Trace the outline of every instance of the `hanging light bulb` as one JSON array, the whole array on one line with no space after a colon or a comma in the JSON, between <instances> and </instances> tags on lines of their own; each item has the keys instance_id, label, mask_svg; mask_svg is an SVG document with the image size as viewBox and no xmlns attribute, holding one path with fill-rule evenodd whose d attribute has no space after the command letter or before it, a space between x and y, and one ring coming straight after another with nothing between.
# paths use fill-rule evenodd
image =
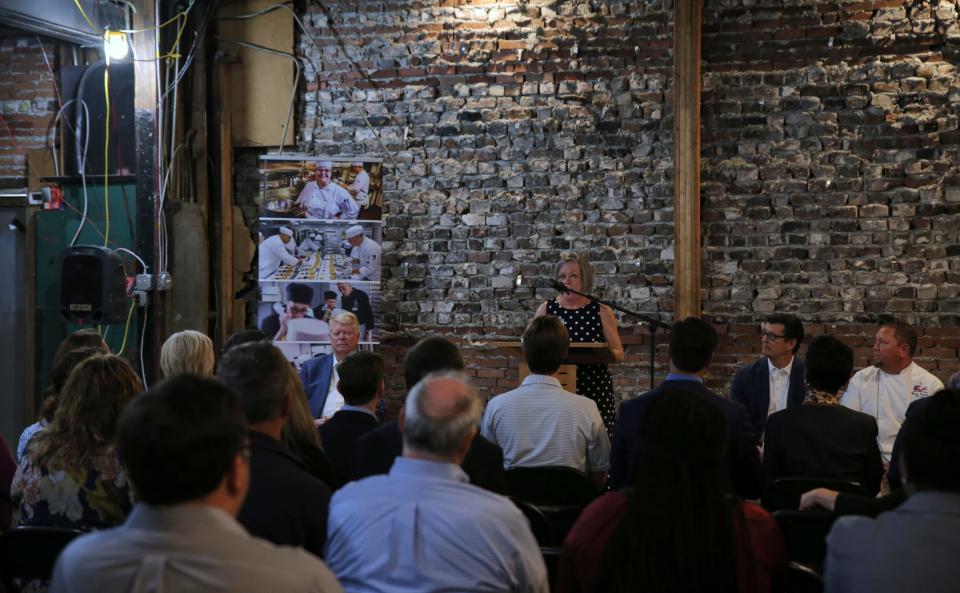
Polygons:
<instances>
[{"instance_id":1,"label":"hanging light bulb","mask_svg":"<svg viewBox=\"0 0 960 593\"><path fill-rule=\"evenodd\" d=\"M129 48L126 34L122 32L107 30L104 36L104 49L105 53L110 60L120 60L125 58L128 54Z\"/></svg>"}]
</instances>

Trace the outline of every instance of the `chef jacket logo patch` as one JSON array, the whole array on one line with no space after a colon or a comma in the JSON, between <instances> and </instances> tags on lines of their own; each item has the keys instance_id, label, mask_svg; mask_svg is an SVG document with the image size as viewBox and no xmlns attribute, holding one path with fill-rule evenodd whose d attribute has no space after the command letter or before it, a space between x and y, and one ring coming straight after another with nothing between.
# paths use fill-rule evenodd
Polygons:
<instances>
[{"instance_id":1,"label":"chef jacket logo patch","mask_svg":"<svg viewBox=\"0 0 960 593\"><path fill-rule=\"evenodd\" d=\"M913 387L912 394L913 398L918 398L925 397L929 394L928 387L924 385L918 384Z\"/></svg>"}]
</instances>

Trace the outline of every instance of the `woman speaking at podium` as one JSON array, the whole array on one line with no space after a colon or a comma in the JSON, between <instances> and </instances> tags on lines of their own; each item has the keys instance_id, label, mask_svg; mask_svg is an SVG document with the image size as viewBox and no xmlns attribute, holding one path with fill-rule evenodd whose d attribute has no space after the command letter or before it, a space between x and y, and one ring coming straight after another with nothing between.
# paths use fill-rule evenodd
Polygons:
<instances>
[{"instance_id":1,"label":"woman speaking at podium","mask_svg":"<svg viewBox=\"0 0 960 593\"><path fill-rule=\"evenodd\" d=\"M561 290L560 294L539 306L535 316L552 315L561 319L569 332L571 342L606 342L616 362L620 362L625 355L618 332L616 318L610 307L569 291ZM608 433L612 435L616 414L617 401L614 395L612 380L606 364L579 364L576 373L577 393L595 401ZM566 289L590 295L592 289L593 271L587 260L574 254L563 254L555 269L555 280Z\"/></svg>"}]
</instances>

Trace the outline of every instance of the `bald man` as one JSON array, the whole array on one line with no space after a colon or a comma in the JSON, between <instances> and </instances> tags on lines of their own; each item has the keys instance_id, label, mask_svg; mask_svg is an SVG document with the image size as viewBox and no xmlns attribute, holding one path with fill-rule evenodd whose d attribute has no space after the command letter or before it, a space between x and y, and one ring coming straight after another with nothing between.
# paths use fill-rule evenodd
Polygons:
<instances>
[{"instance_id":1,"label":"bald man","mask_svg":"<svg viewBox=\"0 0 960 593\"><path fill-rule=\"evenodd\" d=\"M388 475L375 476L348 484L332 498L325 557L346 591L402 591L406 592L475 591L547 592L548 588L546 570L536 542L522 513L506 498L470 484L460 465L471 445L482 410L481 399L460 373L429 374L410 391L400 419L404 445L402 456L395 461Z\"/></svg>"}]
</instances>

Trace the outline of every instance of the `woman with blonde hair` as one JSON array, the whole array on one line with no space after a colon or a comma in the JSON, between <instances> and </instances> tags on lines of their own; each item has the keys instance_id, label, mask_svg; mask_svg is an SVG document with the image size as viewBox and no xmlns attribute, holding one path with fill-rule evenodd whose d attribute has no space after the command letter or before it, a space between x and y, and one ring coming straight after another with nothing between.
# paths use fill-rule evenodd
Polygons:
<instances>
[{"instance_id":1,"label":"woman with blonde hair","mask_svg":"<svg viewBox=\"0 0 960 593\"><path fill-rule=\"evenodd\" d=\"M160 361L162 371L165 377L170 377L178 374L213 375L215 360L213 341L203 333L192 330L184 330L170 335L162 345Z\"/></svg>"},{"instance_id":2,"label":"woman with blonde hair","mask_svg":"<svg viewBox=\"0 0 960 593\"><path fill-rule=\"evenodd\" d=\"M125 359L111 354L99 354L86 359L74 369L60 393L60 402L50 424L35 435L30 441L12 484L12 498L18 509L18 524L23 525L43 525L90 530L120 524L132 508L133 495L115 448L116 422L122 410L142 389L141 381Z\"/></svg>"},{"instance_id":3,"label":"woman with blonde hair","mask_svg":"<svg viewBox=\"0 0 960 593\"><path fill-rule=\"evenodd\" d=\"M608 306L587 298L576 293L590 294L593 288L593 271L586 257L568 253L562 255L555 269L555 280L564 287L557 297L541 304L534 316L552 315L559 318L569 331L571 343L594 342L606 342L615 362L620 362L624 357L624 350L619 336L616 318L612 309ZM579 364L576 371L577 394L587 397L596 403L608 433L612 435L616 416L617 400L614 395L612 379L606 364Z\"/></svg>"}]
</instances>

